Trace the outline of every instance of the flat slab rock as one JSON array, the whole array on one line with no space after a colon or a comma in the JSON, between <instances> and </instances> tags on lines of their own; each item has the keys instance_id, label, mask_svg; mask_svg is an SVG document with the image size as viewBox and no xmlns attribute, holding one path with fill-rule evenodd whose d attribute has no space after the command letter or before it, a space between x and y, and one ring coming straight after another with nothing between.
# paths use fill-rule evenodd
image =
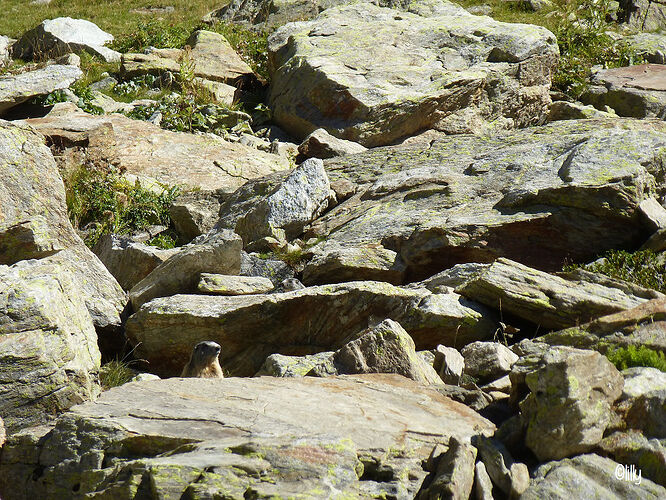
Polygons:
<instances>
[{"instance_id":1,"label":"flat slab rock","mask_svg":"<svg viewBox=\"0 0 666 500\"><path fill-rule=\"evenodd\" d=\"M325 498L335 494L350 498L378 498L392 490L392 498L413 499L427 473L421 465L437 444L446 445L451 437L469 443L472 435L491 435L495 426L472 410L436 392L397 375L366 375L323 379L305 378L279 378L175 379L130 383L102 394L96 403L80 405L59 419L54 428L39 441L37 453L27 437L11 436L0 459L0 494L6 500L21 498L67 498L75 487L79 494L94 493L134 498L142 484L163 498L199 497L250 498L276 495L293 498Z\"/></svg>"},{"instance_id":2,"label":"flat slab rock","mask_svg":"<svg viewBox=\"0 0 666 500\"><path fill-rule=\"evenodd\" d=\"M146 185L156 184L177 185L209 191L222 190L226 192L233 192L248 180L291 167L284 157L263 152L235 143L226 142L220 137L167 131L145 121L134 120L118 114L96 116L73 110L68 106L56 106L46 117L24 120L29 124L51 139L66 145L86 145L86 160L96 164L114 164L129 177L137 178ZM82 160L72 148L71 161L81 164Z\"/></svg>"}]
</instances>

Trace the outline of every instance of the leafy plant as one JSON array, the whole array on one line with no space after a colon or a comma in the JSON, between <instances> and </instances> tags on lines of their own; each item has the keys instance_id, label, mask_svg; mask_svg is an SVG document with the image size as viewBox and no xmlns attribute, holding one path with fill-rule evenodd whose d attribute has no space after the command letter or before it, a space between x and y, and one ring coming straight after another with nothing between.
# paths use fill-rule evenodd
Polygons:
<instances>
[{"instance_id":1,"label":"leafy plant","mask_svg":"<svg viewBox=\"0 0 666 500\"><path fill-rule=\"evenodd\" d=\"M628 345L630 346L618 348L607 353L608 358L620 371L632 367L654 367L666 373L666 355L660 351L656 351L645 346L640 346Z\"/></svg>"},{"instance_id":2,"label":"leafy plant","mask_svg":"<svg viewBox=\"0 0 666 500\"><path fill-rule=\"evenodd\" d=\"M149 47L162 48L181 48L185 43L190 34L190 30L181 25L154 20L146 22L139 22L136 28L133 32L118 37L112 42L111 46L114 50L125 53L128 52L140 52Z\"/></svg>"}]
</instances>

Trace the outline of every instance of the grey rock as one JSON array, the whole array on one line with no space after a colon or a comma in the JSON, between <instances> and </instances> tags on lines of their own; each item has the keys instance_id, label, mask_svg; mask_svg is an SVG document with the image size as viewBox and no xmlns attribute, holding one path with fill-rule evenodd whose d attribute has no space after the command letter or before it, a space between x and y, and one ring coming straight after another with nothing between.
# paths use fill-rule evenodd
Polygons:
<instances>
[{"instance_id":1,"label":"grey rock","mask_svg":"<svg viewBox=\"0 0 666 500\"><path fill-rule=\"evenodd\" d=\"M621 38L615 45L629 53L644 59L649 63L660 64L666 63L666 37L659 33L641 32Z\"/></svg>"},{"instance_id":2,"label":"grey rock","mask_svg":"<svg viewBox=\"0 0 666 500\"><path fill-rule=\"evenodd\" d=\"M661 229L666 229L666 210L655 198L650 198L642 201L639 205L639 212L642 220L646 227L652 231L655 232Z\"/></svg>"},{"instance_id":3,"label":"grey rock","mask_svg":"<svg viewBox=\"0 0 666 500\"><path fill-rule=\"evenodd\" d=\"M462 349L461 353L464 358L465 373L471 376L479 379L488 381L497 379L507 374L511 371L511 366L520 358L507 347L496 342L490 342L478 341L467 345Z\"/></svg>"},{"instance_id":4,"label":"grey rock","mask_svg":"<svg viewBox=\"0 0 666 500\"><path fill-rule=\"evenodd\" d=\"M298 147L298 152L306 158L317 158L324 159L342 155L360 153L368 149L357 143L340 139L331 135L324 129L320 128L309 134Z\"/></svg>"},{"instance_id":5,"label":"grey rock","mask_svg":"<svg viewBox=\"0 0 666 500\"><path fill-rule=\"evenodd\" d=\"M303 356L287 356L279 354L272 354L266 358L266 360L255 376L263 376L265 375L279 377L303 377L316 366L326 361L333 355L334 351L327 351L316 354Z\"/></svg>"},{"instance_id":6,"label":"grey rock","mask_svg":"<svg viewBox=\"0 0 666 500\"><path fill-rule=\"evenodd\" d=\"M511 391L512 385L509 374L502 377L482 386L481 389L489 393L501 393L509 395Z\"/></svg>"},{"instance_id":7,"label":"grey rock","mask_svg":"<svg viewBox=\"0 0 666 500\"><path fill-rule=\"evenodd\" d=\"M666 26L666 6L658 2L654 2L650 0L619 0L618 21L625 23L631 28L638 31L650 31L663 30Z\"/></svg>"},{"instance_id":8,"label":"grey rock","mask_svg":"<svg viewBox=\"0 0 666 500\"><path fill-rule=\"evenodd\" d=\"M584 105L580 103L561 101L555 101L550 105L549 112L547 119L550 122L558 120L586 119L597 118L612 118L618 116L613 112L609 112L608 110L602 111L597 109L591 105Z\"/></svg>"},{"instance_id":9,"label":"grey rock","mask_svg":"<svg viewBox=\"0 0 666 500\"><path fill-rule=\"evenodd\" d=\"M174 200L169 208L169 213L173 222L174 227L180 238L180 240L186 243L198 236L204 234L213 229L217 220L221 202L223 201L224 195L220 193L200 191L192 191L179 196Z\"/></svg>"},{"instance_id":10,"label":"grey rock","mask_svg":"<svg viewBox=\"0 0 666 500\"><path fill-rule=\"evenodd\" d=\"M623 384L622 376L606 357L596 352L555 346L545 353L536 369L526 374L526 381L531 393L520 405L523 418L527 423L526 444L540 460L558 459L589 451L602 439L604 432L611 422L611 405L621 396Z\"/></svg>"},{"instance_id":11,"label":"grey rock","mask_svg":"<svg viewBox=\"0 0 666 500\"><path fill-rule=\"evenodd\" d=\"M235 296L236 295L243 295L263 293L267 293L274 289L274 286L270 279L262 277L258 277L236 276L220 274L201 273L199 283L197 287L198 291L206 294Z\"/></svg>"},{"instance_id":12,"label":"grey rock","mask_svg":"<svg viewBox=\"0 0 666 500\"><path fill-rule=\"evenodd\" d=\"M434 388L443 395L468 406L476 411L480 411L487 407L492 402L492 398L481 390L475 389L467 389L462 387L451 385L439 385Z\"/></svg>"},{"instance_id":13,"label":"grey rock","mask_svg":"<svg viewBox=\"0 0 666 500\"><path fill-rule=\"evenodd\" d=\"M4 427L4 423L1 417L0 420L0 450L4 444L6 440L6 431Z\"/></svg>"},{"instance_id":14,"label":"grey rock","mask_svg":"<svg viewBox=\"0 0 666 500\"><path fill-rule=\"evenodd\" d=\"M624 379L624 386L622 395L622 399L634 399L653 391L666 390L666 374L657 368L647 367L633 367L622 371Z\"/></svg>"},{"instance_id":15,"label":"grey rock","mask_svg":"<svg viewBox=\"0 0 666 500\"><path fill-rule=\"evenodd\" d=\"M468 443L464 442L452 437L449 441L447 450L439 459L432 482L426 488L422 489L417 499L433 499L448 498L454 500L469 500L474 483L476 448Z\"/></svg>"},{"instance_id":16,"label":"grey rock","mask_svg":"<svg viewBox=\"0 0 666 500\"><path fill-rule=\"evenodd\" d=\"M160 377L156 375L149 373L139 373L129 381L132 382L140 382L156 380L160 380Z\"/></svg>"},{"instance_id":17,"label":"grey rock","mask_svg":"<svg viewBox=\"0 0 666 500\"><path fill-rule=\"evenodd\" d=\"M666 489L643 477L640 483L632 478L628 480L616 479L615 470L624 470L624 465L592 454L588 454L555 462L550 462L540 466L537 470L529 488L521 495L521 500L541 500L546 498L556 500L566 500L571 499L573 491L579 498L601 498L611 500L622 500L629 498L640 500L655 500L666 496Z\"/></svg>"},{"instance_id":18,"label":"grey rock","mask_svg":"<svg viewBox=\"0 0 666 500\"><path fill-rule=\"evenodd\" d=\"M276 287L282 284L283 281L294 277L294 270L287 264L280 260L259 258L256 254L249 254L243 251L241 254L241 270L240 274L243 276L249 276L264 277L270 279Z\"/></svg>"},{"instance_id":19,"label":"grey rock","mask_svg":"<svg viewBox=\"0 0 666 500\"><path fill-rule=\"evenodd\" d=\"M10 53L11 47L15 40L13 40L6 36L0 35L0 68L6 65L11 61Z\"/></svg>"},{"instance_id":20,"label":"grey rock","mask_svg":"<svg viewBox=\"0 0 666 500\"><path fill-rule=\"evenodd\" d=\"M645 436L661 439L666 439L666 389L661 389L648 392L640 396L633 401L630 409L625 418L628 428L641 430Z\"/></svg>"},{"instance_id":21,"label":"grey rock","mask_svg":"<svg viewBox=\"0 0 666 500\"><path fill-rule=\"evenodd\" d=\"M157 297L162 297L195 290L199 279L199 274L203 272L238 275L240 271L240 253L242 249L242 242L238 236L227 230L223 230L206 236L200 243L188 245L154 269L151 273L133 287L130 291L130 299L136 311L146 302Z\"/></svg>"},{"instance_id":22,"label":"grey rock","mask_svg":"<svg viewBox=\"0 0 666 500\"><path fill-rule=\"evenodd\" d=\"M480 461L475 464L475 480L474 484L475 488L475 496L476 500L493 500L494 498L492 492L493 486L489 475L483 462Z\"/></svg>"},{"instance_id":23,"label":"grey rock","mask_svg":"<svg viewBox=\"0 0 666 500\"><path fill-rule=\"evenodd\" d=\"M604 438L597 447L597 453L602 454L624 465L634 465L636 469L641 471L641 476L651 480L662 486L666 486L666 443L657 439L648 439L639 432L632 431L628 432L616 432Z\"/></svg>"},{"instance_id":24,"label":"grey rock","mask_svg":"<svg viewBox=\"0 0 666 500\"><path fill-rule=\"evenodd\" d=\"M360 332L373 325L372 318L389 318L399 322L412 338L419 349L432 348L438 344L461 345L477 340L491 337L495 328L492 313L454 294L436 295L424 290L409 290L378 282L353 282L341 284L311 287L284 293L230 297L195 295L181 295L155 299L147 303L127 321L127 334L133 344L138 345L136 355L150 362L151 370L159 375L175 375L181 369L192 345L205 340L214 340L223 347L220 361L226 372L234 376L251 376L260 368L267 356L274 353L303 355L338 349ZM171 339L168 344L163 343L165 334Z\"/></svg>"},{"instance_id":25,"label":"grey rock","mask_svg":"<svg viewBox=\"0 0 666 500\"><path fill-rule=\"evenodd\" d=\"M25 102L35 97L46 95L56 90L66 89L84 74L78 67L62 65L51 65L43 68L12 75L0 76L0 115L15 106Z\"/></svg>"},{"instance_id":26,"label":"grey rock","mask_svg":"<svg viewBox=\"0 0 666 500\"><path fill-rule=\"evenodd\" d=\"M522 463L514 461L512 456L502 443L494 439L479 436L471 441L478 448L479 456L484 464L488 474L496 486L510 498L516 498L520 495L528 488L530 481L529 472L526 465Z\"/></svg>"},{"instance_id":27,"label":"grey rock","mask_svg":"<svg viewBox=\"0 0 666 500\"><path fill-rule=\"evenodd\" d=\"M277 124L300 140L318 128L323 128L337 137L371 147L389 144L422 130L432 128L450 133L469 133L491 128L512 128L537 123L544 117L549 103L550 72L559 57L555 36L543 27L500 23L488 17L474 16L447 2L416 2L408 12L400 12L366 3L357 3L325 10L315 20L289 24L278 29L269 39L269 62L272 79L268 100Z\"/></svg>"},{"instance_id":28,"label":"grey rock","mask_svg":"<svg viewBox=\"0 0 666 500\"><path fill-rule=\"evenodd\" d=\"M433 366L435 370L443 381L448 384L457 385L464 372L465 364L464 358L457 349L451 347L447 347L439 344L436 348Z\"/></svg>"},{"instance_id":29,"label":"grey rock","mask_svg":"<svg viewBox=\"0 0 666 500\"><path fill-rule=\"evenodd\" d=\"M22 498L70 498L74 487L82 495L136 496L142 477L150 478L151 488L168 498L195 497L267 498L272 497L317 498L340 495L355 498L369 498L368 491L393 491L394 498L405 500L415 497L426 475L421 466L435 446L448 443L453 437L466 445L474 434L492 435L494 425L463 405L454 402L429 389L397 375L372 375L324 379L302 378L280 378L170 379L127 384L103 393L97 403L77 406L41 437L11 436L0 458L0 495L6 500ZM37 469L43 472L39 476L25 473Z\"/></svg>"},{"instance_id":30,"label":"grey rock","mask_svg":"<svg viewBox=\"0 0 666 500\"><path fill-rule=\"evenodd\" d=\"M266 236L273 236L276 230L283 230L289 240L301 234L305 225L310 222L327 207L330 194L330 184L321 160L317 159L308 159L288 175L278 188L237 221L236 231L243 239L245 245Z\"/></svg>"},{"instance_id":31,"label":"grey rock","mask_svg":"<svg viewBox=\"0 0 666 500\"><path fill-rule=\"evenodd\" d=\"M170 249L166 250L136 242L126 236L108 234L102 236L92 250L118 282L123 289L128 291L147 276L159 265L179 251L178 249Z\"/></svg>"}]
</instances>

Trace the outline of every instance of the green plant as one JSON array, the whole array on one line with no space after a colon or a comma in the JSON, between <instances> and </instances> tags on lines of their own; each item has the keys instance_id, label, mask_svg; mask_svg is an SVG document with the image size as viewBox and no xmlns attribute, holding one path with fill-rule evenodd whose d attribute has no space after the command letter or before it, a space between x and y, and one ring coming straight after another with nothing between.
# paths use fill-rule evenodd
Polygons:
<instances>
[{"instance_id":1,"label":"green plant","mask_svg":"<svg viewBox=\"0 0 666 500\"><path fill-rule=\"evenodd\" d=\"M120 386L131 381L131 380L138 373L130 367L131 361L128 362L123 360L114 359L108 362L101 367L99 374L100 384L105 391L114 387Z\"/></svg>"},{"instance_id":2,"label":"green plant","mask_svg":"<svg viewBox=\"0 0 666 500\"><path fill-rule=\"evenodd\" d=\"M149 47L162 48L181 48L185 43L191 31L182 25L155 20L151 20L147 22L139 22L134 30L130 33L122 35L114 40L111 45L113 49L123 53L130 52L139 52L144 50Z\"/></svg>"},{"instance_id":3,"label":"green plant","mask_svg":"<svg viewBox=\"0 0 666 500\"><path fill-rule=\"evenodd\" d=\"M246 28L240 25L231 23L218 22L211 27L203 27L201 28L212 30L223 35L234 49L247 64L259 75L267 80L269 79L268 68L268 33L263 31L258 32Z\"/></svg>"},{"instance_id":4,"label":"green plant","mask_svg":"<svg viewBox=\"0 0 666 500\"><path fill-rule=\"evenodd\" d=\"M666 355L660 351L656 351L645 346L640 346L630 345L626 347L621 347L608 352L606 356L620 371L631 367L652 367L660 370L666 373Z\"/></svg>"}]
</instances>

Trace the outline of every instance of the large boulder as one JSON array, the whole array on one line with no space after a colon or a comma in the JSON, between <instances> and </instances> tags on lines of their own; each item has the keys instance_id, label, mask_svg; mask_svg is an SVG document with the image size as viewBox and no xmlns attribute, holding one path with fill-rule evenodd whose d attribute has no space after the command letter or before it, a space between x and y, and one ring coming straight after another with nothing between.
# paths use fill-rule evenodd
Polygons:
<instances>
[{"instance_id":1,"label":"large boulder","mask_svg":"<svg viewBox=\"0 0 666 500\"><path fill-rule=\"evenodd\" d=\"M97 377L101 358L94 325L86 308L85 294L72 274L51 257L22 261L10 266L0 265L0 330L0 411L9 434L25 427L44 423L69 407L95 397L101 391Z\"/></svg>"},{"instance_id":2,"label":"large boulder","mask_svg":"<svg viewBox=\"0 0 666 500\"><path fill-rule=\"evenodd\" d=\"M336 378L281 378L173 379L133 383L105 392L95 404L80 405L58 420L53 430L40 437L23 434L10 437L0 459L0 495L6 500L29 498L70 498L73 491L82 496L87 494L130 499L143 495L152 498L394 498L402 500L414 499L427 473L422 465L436 446L445 446L454 440L468 446L472 435L491 435L495 426L469 408L400 376L383 374Z\"/></svg>"},{"instance_id":3,"label":"large boulder","mask_svg":"<svg viewBox=\"0 0 666 500\"><path fill-rule=\"evenodd\" d=\"M288 160L280 156L266 153L210 135L199 135L168 131L148 122L131 119L119 114L96 116L85 113L66 103L57 106L45 117L25 120L52 141L63 145L62 161L68 170L84 164L93 164L105 169L109 164L114 165L130 180L139 179L144 186L162 184L170 186L177 185L199 190L232 193L250 179L267 175L273 172L289 168ZM81 144L87 145L83 152L78 148Z\"/></svg>"},{"instance_id":4,"label":"large boulder","mask_svg":"<svg viewBox=\"0 0 666 500\"><path fill-rule=\"evenodd\" d=\"M287 355L301 355L338 349L360 332L386 318L398 321L413 339L418 349L433 348L438 344L461 345L477 340L490 338L496 329L493 313L454 294L432 294L425 290L409 290L378 282L352 282L336 285L311 287L289 292L263 295L231 296L178 295L156 299L147 303L127 321L127 335L137 347L136 355L147 360L158 374L173 375L180 373L194 345L200 341L213 340L222 346L220 361L226 372L239 376L250 376L257 372L268 355L275 353ZM165 335L170 341L164 342Z\"/></svg>"},{"instance_id":5,"label":"large boulder","mask_svg":"<svg viewBox=\"0 0 666 500\"><path fill-rule=\"evenodd\" d=\"M655 389L644 394L638 397L634 400L626 416L626 420L628 428L638 429L642 431L645 436L660 439L666 439L666 389Z\"/></svg>"},{"instance_id":6,"label":"large boulder","mask_svg":"<svg viewBox=\"0 0 666 500\"><path fill-rule=\"evenodd\" d=\"M67 17L60 17L55 19L45 20L33 29L26 32L12 47L13 57L27 60L57 57L65 54L87 52L102 58L107 62L120 62L120 53L104 46L114 39L113 35L105 32L92 22L82 19L74 19Z\"/></svg>"},{"instance_id":7,"label":"large boulder","mask_svg":"<svg viewBox=\"0 0 666 500\"><path fill-rule=\"evenodd\" d=\"M618 21L625 23L634 30L641 31L658 31L666 28L666 6L662 3L658 1L648 0L619 0Z\"/></svg>"},{"instance_id":8,"label":"large boulder","mask_svg":"<svg viewBox=\"0 0 666 500\"><path fill-rule=\"evenodd\" d=\"M309 234L322 240L309 251L312 257L304 269L303 282L309 284L362 279L373 279L398 283L425 278L461 262L491 262L502 256L543 271L560 270L564 261L589 262L606 249L639 246L648 235L636 212L642 199L661 196L664 189L658 180L666 152L666 125L660 121L613 120L568 120L491 137L449 136L431 140L425 145L379 148L360 154L325 160L325 167L332 184L341 178L356 184L356 193L315 221Z\"/></svg>"},{"instance_id":9,"label":"large boulder","mask_svg":"<svg viewBox=\"0 0 666 500\"><path fill-rule=\"evenodd\" d=\"M478 132L485 129L512 128L538 123L547 112L552 71L558 59L556 37L544 27L503 23L484 16L474 16L459 8L451 10L449 2L416 2L410 6L410 12L400 12L366 3L357 3L325 10L316 20L289 24L278 29L269 39L269 61L272 77L269 100L274 120L285 130L301 140L317 128L323 128L336 137L357 142L367 147L386 145L425 129L432 128L450 133Z\"/></svg>"},{"instance_id":10,"label":"large boulder","mask_svg":"<svg viewBox=\"0 0 666 500\"><path fill-rule=\"evenodd\" d=\"M641 476L651 480L666 487L666 444L664 440L646 438L641 432L630 431L628 432L616 432L606 437L599 443L597 452L609 457L624 465L634 465L636 471L641 470Z\"/></svg>"},{"instance_id":11,"label":"large boulder","mask_svg":"<svg viewBox=\"0 0 666 500\"><path fill-rule=\"evenodd\" d=\"M606 357L594 351L587 351L563 347L548 349L532 372L526 373L525 380L531 392L520 405L523 418L527 426L525 443L541 461L555 460L592 450L595 445L601 441L604 432L611 422L611 405L622 395L623 377Z\"/></svg>"},{"instance_id":12,"label":"large boulder","mask_svg":"<svg viewBox=\"0 0 666 500\"><path fill-rule=\"evenodd\" d=\"M68 88L73 83L83 76L82 70L75 66L54 64L42 68L15 74L0 76L0 116L4 115L8 110L33 98L46 95L54 91Z\"/></svg>"}]
</instances>

